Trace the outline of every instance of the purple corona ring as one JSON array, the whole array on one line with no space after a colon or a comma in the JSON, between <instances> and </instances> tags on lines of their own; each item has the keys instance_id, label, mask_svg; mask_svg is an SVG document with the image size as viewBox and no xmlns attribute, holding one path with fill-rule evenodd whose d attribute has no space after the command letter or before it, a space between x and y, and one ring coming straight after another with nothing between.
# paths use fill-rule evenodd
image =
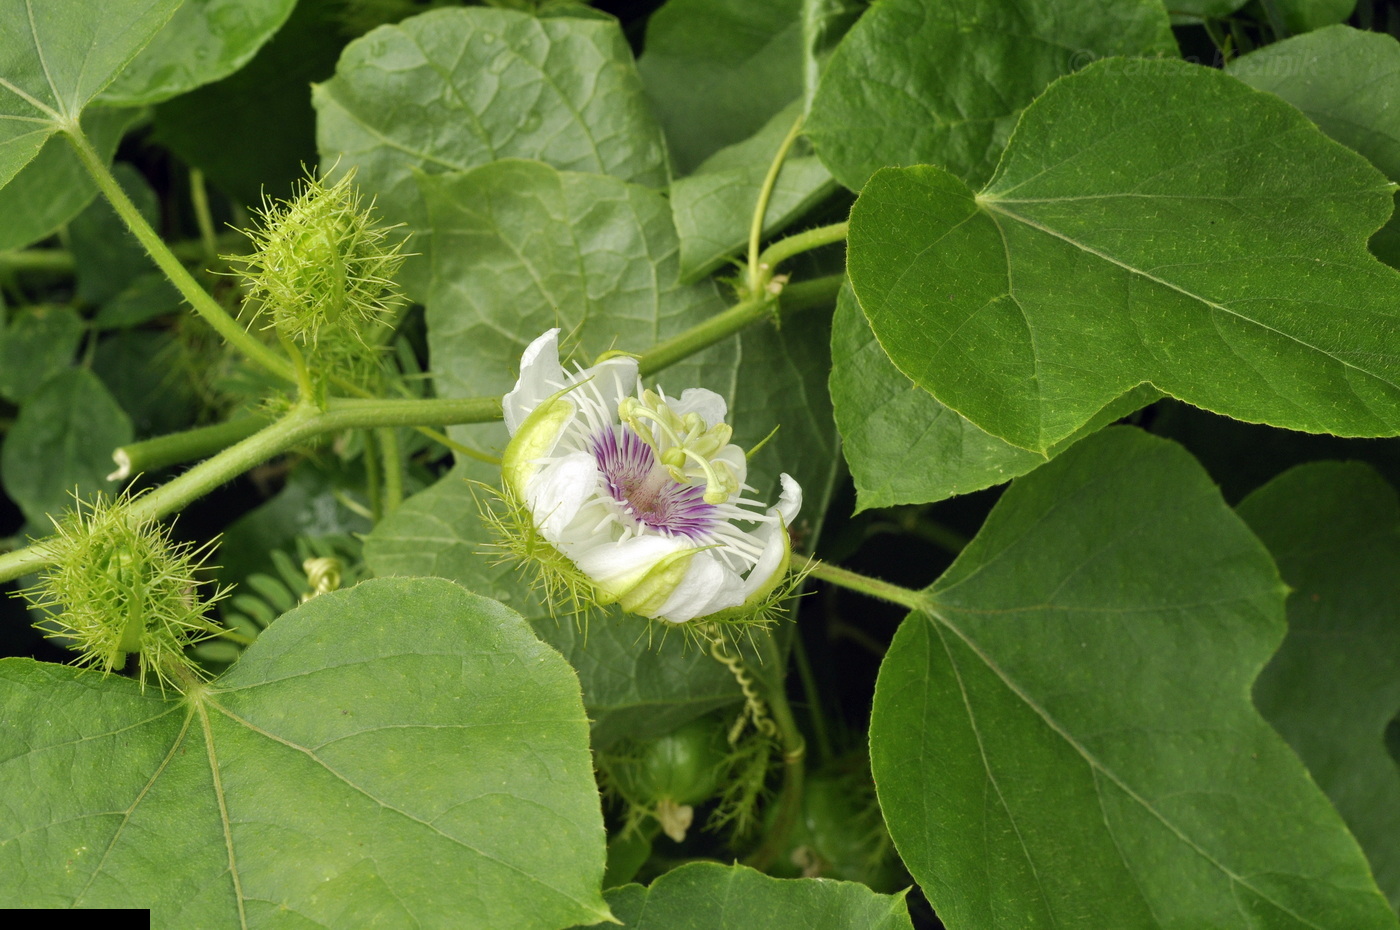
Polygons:
<instances>
[{"instance_id":1,"label":"purple corona ring","mask_svg":"<svg viewBox=\"0 0 1400 930\"><path fill-rule=\"evenodd\" d=\"M641 387L635 359L616 356L570 374L558 362L557 329L543 334L524 351L518 383L503 399L504 416L512 438L503 459L503 477L513 497L524 505L541 536L588 578L599 600L647 617L681 622L722 613L753 610L767 599L785 574L791 553L787 529L801 505L801 489L788 475L781 475L781 499L772 507L748 497L746 454L731 442L724 398L706 389L687 389L676 399Z\"/></svg>"}]
</instances>

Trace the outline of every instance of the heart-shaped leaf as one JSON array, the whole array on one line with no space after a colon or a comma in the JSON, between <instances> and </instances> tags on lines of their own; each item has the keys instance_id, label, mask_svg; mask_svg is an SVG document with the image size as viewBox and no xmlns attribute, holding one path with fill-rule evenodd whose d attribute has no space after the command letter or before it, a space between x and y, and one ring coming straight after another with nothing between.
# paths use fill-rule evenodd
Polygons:
<instances>
[{"instance_id":1,"label":"heart-shaped leaf","mask_svg":"<svg viewBox=\"0 0 1400 930\"><path fill-rule=\"evenodd\" d=\"M842 450L856 485L858 509L937 501L1000 484L1035 469L1077 440L1157 399L1156 392L1141 386L1109 404L1077 433L1053 447L1044 455L1021 449L983 431L913 383L894 366L878 344L848 285L841 291L833 323L830 387L835 416L842 438Z\"/></svg>"},{"instance_id":2,"label":"heart-shaped leaf","mask_svg":"<svg viewBox=\"0 0 1400 930\"><path fill-rule=\"evenodd\" d=\"M0 821L0 900L13 907L149 907L161 927L237 927L281 925L461 927L465 916L482 927L556 928L610 917L599 892L604 860L604 836L576 678L557 653L537 640L517 614L448 582L430 579L382 579L316 598L276 621L222 679L174 700L126 679L12 658L0 662L0 796L10 800Z\"/></svg>"},{"instance_id":3,"label":"heart-shaped leaf","mask_svg":"<svg viewBox=\"0 0 1400 930\"><path fill-rule=\"evenodd\" d=\"M37 154L51 134L76 124L85 106L115 78L175 12L182 0L112 0L98 4L85 0L0 0L0 188L4 187Z\"/></svg>"},{"instance_id":4,"label":"heart-shaped leaf","mask_svg":"<svg viewBox=\"0 0 1400 930\"><path fill-rule=\"evenodd\" d=\"M1055 79L1100 57L1114 55L1175 55L1176 48L1162 4L1154 0L887 0L873 6L853 27L832 56L812 104L807 130L824 162L842 184L859 191L873 172L886 165L935 164L972 183L980 183L991 174L1021 111Z\"/></svg>"},{"instance_id":5,"label":"heart-shaped leaf","mask_svg":"<svg viewBox=\"0 0 1400 930\"><path fill-rule=\"evenodd\" d=\"M1128 428L1111 428L1088 438L1009 488L975 538L899 629L880 670L871 722L871 761L881 806L900 855L950 930L992 927L1252 927L1354 930L1400 926L1378 890L1354 839L1288 747L1257 713L1248 697L1253 678L1283 637L1284 587L1266 550L1226 505L1202 468L1182 448Z\"/></svg>"},{"instance_id":6,"label":"heart-shaped leaf","mask_svg":"<svg viewBox=\"0 0 1400 930\"><path fill-rule=\"evenodd\" d=\"M1364 159L1327 138L1295 109L1217 71L1180 62L1110 60L1059 81L1026 111L994 177L980 194L938 167L884 169L873 178L852 210L849 261L850 279L877 339L901 372L984 430L1022 448L1042 452L1079 429L1109 402L1143 382L1189 403L1244 420L1351 437L1400 433L1400 275L1370 256L1365 241L1390 215L1392 185Z\"/></svg>"}]
</instances>

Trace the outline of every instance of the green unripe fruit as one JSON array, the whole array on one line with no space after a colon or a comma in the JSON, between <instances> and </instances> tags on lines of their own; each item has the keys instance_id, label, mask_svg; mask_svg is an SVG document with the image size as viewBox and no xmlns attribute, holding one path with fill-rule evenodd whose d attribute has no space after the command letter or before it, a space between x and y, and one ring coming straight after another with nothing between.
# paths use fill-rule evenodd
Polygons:
<instances>
[{"instance_id":1,"label":"green unripe fruit","mask_svg":"<svg viewBox=\"0 0 1400 930\"><path fill-rule=\"evenodd\" d=\"M706 717L691 722L670 734L638 745L626 755L605 760L606 770L621 794L632 803L647 807L664 800L680 805L692 805L712 797L718 789L725 762L725 740L722 722Z\"/></svg>"},{"instance_id":2,"label":"green unripe fruit","mask_svg":"<svg viewBox=\"0 0 1400 930\"><path fill-rule=\"evenodd\" d=\"M826 769L810 774L804 783L801 817L789 836L789 846L770 871L777 877L822 877L863 883L880 892L892 892L908 884L908 880L895 854L877 807L868 775L842 766L840 770Z\"/></svg>"}]
</instances>

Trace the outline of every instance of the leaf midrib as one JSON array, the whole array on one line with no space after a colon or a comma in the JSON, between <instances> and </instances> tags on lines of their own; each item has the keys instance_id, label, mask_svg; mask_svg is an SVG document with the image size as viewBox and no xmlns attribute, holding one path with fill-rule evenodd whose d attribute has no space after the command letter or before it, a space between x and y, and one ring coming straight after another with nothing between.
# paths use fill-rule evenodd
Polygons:
<instances>
[{"instance_id":1,"label":"leaf midrib","mask_svg":"<svg viewBox=\"0 0 1400 930\"><path fill-rule=\"evenodd\" d=\"M1233 871L1213 856L1137 792L1121 777L1093 754L1009 675L966 633L951 618L952 609L935 603L928 603L924 615L929 622L936 622L958 637L964 644L1005 686L1078 754L1093 772L1099 772L1133 801L1170 831L1181 842L1227 877L1304 925L1319 930L1327 929L1298 914ZM992 777L991 769L987 767L988 777ZM1102 800L1096 785L1095 794Z\"/></svg>"},{"instance_id":2,"label":"leaf midrib","mask_svg":"<svg viewBox=\"0 0 1400 930\"><path fill-rule=\"evenodd\" d=\"M1137 276L1177 292L1211 309L1225 314L1279 336L1304 348L1331 359L1340 365L1387 386L1400 389L1400 384L1387 380L1295 335L1276 328L1193 291L1183 286L1153 274L1057 230L999 206L1005 202L978 196L977 201L980 207L990 213L996 213L1071 245L1088 254ZM1011 250L1003 235L1003 247L1010 263Z\"/></svg>"}]
</instances>

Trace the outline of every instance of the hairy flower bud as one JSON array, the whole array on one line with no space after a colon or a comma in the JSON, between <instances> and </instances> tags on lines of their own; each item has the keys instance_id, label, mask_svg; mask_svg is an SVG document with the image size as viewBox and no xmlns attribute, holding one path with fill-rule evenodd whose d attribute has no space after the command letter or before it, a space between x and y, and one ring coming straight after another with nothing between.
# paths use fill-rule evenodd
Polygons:
<instances>
[{"instance_id":1,"label":"hairy flower bud","mask_svg":"<svg viewBox=\"0 0 1400 930\"><path fill-rule=\"evenodd\" d=\"M201 596L200 589L206 585L197 578L204 550L171 542L168 529L157 522L132 516L128 497L112 499L99 495L91 504L80 501L65 519L54 521L57 535L45 541L54 561L40 573L38 584L21 592L46 617L40 624L50 638L60 639L78 653L77 663L109 672L122 670L131 652L139 655L142 684L149 678L175 684L199 671L185 653L185 646L216 634L219 628L205 617L208 607L228 593L223 589Z\"/></svg>"},{"instance_id":2,"label":"hairy flower bud","mask_svg":"<svg viewBox=\"0 0 1400 930\"><path fill-rule=\"evenodd\" d=\"M260 215L260 228L246 231L256 247L252 255L227 257L243 266L240 272L248 288L247 303L265 328L274 328L282 337L329 358L322 361L355 363L372 357L378 342L403 300L393 280L404 258L389 229L378 224L352 184L352 171L333 184L309 177L291 200L265 202Z\"/></svg>"}]
</instances>

